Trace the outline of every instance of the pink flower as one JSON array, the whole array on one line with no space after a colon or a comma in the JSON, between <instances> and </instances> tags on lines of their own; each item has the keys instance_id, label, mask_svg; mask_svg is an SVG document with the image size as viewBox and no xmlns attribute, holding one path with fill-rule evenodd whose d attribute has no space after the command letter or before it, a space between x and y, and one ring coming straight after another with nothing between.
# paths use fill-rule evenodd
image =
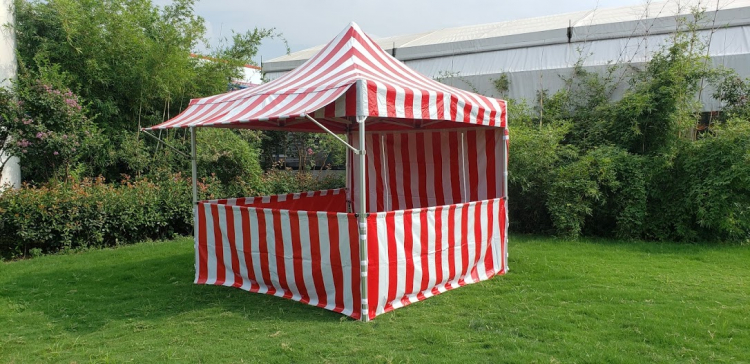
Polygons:
<instances>
[{"instance_id":1,"label":"pink flower","mask_svg":"<svg viewBox=\"0 0 750 364\"><path fill-rule=\"evenodd\" d=\"M60 154L56 151L55 150L53 154L55 155L59 155Z\"/></svg>"},{"instance_id":2,"label":"pink flower","mask_svg":"<svg viewBox=\"0 0 750 364\"><path fill-rule=\"evenodd\" d=\"M307 149L307 154L310 155L312 155L314 153L312 149L310 148Z\"/></svg>"},{"instance_id":3,"label":"pink flower","mask_svg":"<svg viewBox=\"0 0 750 364\"><path fill-rule=\"evenodd\" d=\"M22 153L27 153L27 151L28 150L24 149L23 148Z\"/></svg>"},{"instance_id":4,"label":"pink flower","mask_svg":"<svg viewBox=\"0 0 750 364\"><path fill-rule=\"evenodd\" d=\"M62 137L63 140L66 140L68 138L67 134L64 134Z\"/></svg>"},{"instance_id":5,"label":"pink flower","mask_svg":"<svg viewBox=\"0 0 750 364\"><path fill-rule=\"evenodd\" d=\"M76 152L76 148L72 148L71 150L72 152Z\"/></svg>"},{"instance_id":6,"label":"pink flower","mask_svg":"<svg viewBox=\"0 0 750 364\"><path fill-rule=\"evenodd\" d=\"M23 120L23 124L26 125L27 125L31 124L33 120L32 119L24 118Z\"/></svg>"}]
</instances>

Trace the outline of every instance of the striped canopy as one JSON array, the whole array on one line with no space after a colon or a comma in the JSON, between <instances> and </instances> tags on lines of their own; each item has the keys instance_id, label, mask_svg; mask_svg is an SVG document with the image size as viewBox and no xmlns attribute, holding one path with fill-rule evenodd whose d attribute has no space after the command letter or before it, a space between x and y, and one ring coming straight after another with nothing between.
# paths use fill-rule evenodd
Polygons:
<instances>
[{"instance_id":1,"label":"striped canopy","mask_svg":"<svg viewBox=\"0 0 750 364\"><path fill-rule=\"evenodd\" d=\"M417 129L437 129L479 127L506 127L506 101L486 97L445 85L419 74L384 51L356 25L352 23L318 53L296 69L273 81L257 87L191 100L188 108L176 117L146 130L194 127L219 127L320 132L320 128L305 117L311 116L334 132L347 132L356 117L367 117L367 131L391 131Z\"/></svg>"}]
</instances>

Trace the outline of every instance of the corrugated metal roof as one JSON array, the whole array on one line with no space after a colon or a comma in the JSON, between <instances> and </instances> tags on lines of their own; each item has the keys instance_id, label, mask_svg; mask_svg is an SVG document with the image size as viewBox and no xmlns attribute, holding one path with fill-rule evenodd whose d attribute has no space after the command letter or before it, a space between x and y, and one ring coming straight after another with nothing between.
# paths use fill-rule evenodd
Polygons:
<instances>
[{"instance_id":1,"label":"corrugated metal roof","mask_svg":"<svg viewBox=\"0 0 750 364\"><path fill-rule=\"evenodd\" d=\"M423 33L389 37L375 40L383 49L390 50L395 46L397 58L404 60L425 58L506 48L524 47L564 42L568 42L567 31L568 26L573 26L572 41L584 41L596 37L602 38L625 37L632 36L639 28L644 31L655 32L673 31L677 23L674 18L679 15L689 15L696 6L705 9L707 17L704 22L708 27L740 22L750 25L750 17L741 16L725 10L741 8L750 9L750 0L671 0L624 7L600 9L494 23L442 29ZM292 69L321 49L322 45L272 59L264 63L264 72L279 72ZM717 11L717 3L724 16L720 16Z\"/></svg>"}]
</instances>

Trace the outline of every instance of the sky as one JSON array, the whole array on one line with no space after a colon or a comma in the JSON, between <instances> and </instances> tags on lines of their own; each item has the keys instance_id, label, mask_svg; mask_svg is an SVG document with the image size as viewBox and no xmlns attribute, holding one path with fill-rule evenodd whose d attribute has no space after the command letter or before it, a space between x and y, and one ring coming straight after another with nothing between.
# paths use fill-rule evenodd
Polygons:
<instances>
[{"instance_id":1,"label":"sky","mask_svg":"<svg viewBox=\"0 0 750 364\"><path fill-rule=\"evenodd\" d=\"M257 28L273 28L284 36L292 52L327 43L332 39L352 21L356 22L367 34L374 38L416 33L453 27L497 22L604 8L644 4L647 0L513 0L462 0L458 1L436 0L280 0L196 0L195 13L205 19L210 43L215 45L220 39L231 37L232 31L241 32ZM270 39L262 44L254 61L259 64L261 59L265 61L284 55L287 50L282 40ZM171 3L171 0L153 0L154 4L161 6Z\"/></svg>"}]
</instances>

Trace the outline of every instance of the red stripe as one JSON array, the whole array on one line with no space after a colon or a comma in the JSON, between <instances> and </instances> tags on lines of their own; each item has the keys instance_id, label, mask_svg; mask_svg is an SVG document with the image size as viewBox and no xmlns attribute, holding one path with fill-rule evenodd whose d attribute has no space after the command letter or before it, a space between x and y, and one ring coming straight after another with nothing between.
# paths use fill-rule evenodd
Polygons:
<instances>
[{"instance_id":1,"label":"red stripe","mask_svg":"<svg viewBox=\"0 0 750 364\"><path fill-rule=\"evenodd\" d=\"M310 246L311 250L313 283L318 297L318 307L325 307L327 304L327 296L322 275L323 270L322 266L321 249L321 237L319 229L319 223L317 213L313 212L308 213L309 223Z\"/></svg>"},{"instance_id":2,"label":"red stripe","mask_svg":"<svg viewBox=\"0 0 750 364\"><path fill-rule=\"evenodd\" d=\"M458 100L456 96L452 94L451 93L450 100L450 120L456 121L457 117L458 104Z\"/></svg>"},{"instance_id":3,"label":"red stripe","mask_svg":"<svg viewBox=\"0 0 750 364\"><path fill-rule=\"evenodd\" d=\"M227 227L227 232L229 243L231 261L232 267L232 271L234 274L234 280L233 287L238 287L242 286L243 280L240 271L239 260L238 255L236 238L235 234L236 228L234 225L234 209L230 206L225 206L225 211Z\"/></svg>"},{"instance_id":4,"label":"red stripe","mask_svg":"<svg viewBox=\"0 0 750 364\"><path fill-rule=\"evenodd\" d=\"M434 228L435 234L435 273L436 271L435 285L438 285L442 283L444 279L443 275L442 260L442 254L443 246L442 248L443 235L442 237L443 228L442 215L443 207L437 207L435 210L435 224ZM432 292L436 293L435 291Z\"/></svg>"},{"instance_id":5,"label":"red stripe","mask_svg":"<svg viewBox=\"0 0 750 364\"><path fill-rule=\"evenodd\" d=\"M507 212L505 208L505 201L499 201L500 213L499 219L501 242L501 253L499 259L499 270L503 272L508 268L505 265L505 260L507 245L506 226Z\"/></svg>"},{"instance_id":6,"label":"red stripe","mask_svg":"<svg viewBox=\"0 0 750 364\"><path fill-rule=\"evenodd\" d=\"M457 204L463 202L461 195L461 191L460 176L462 172L461 166L459 161L459 157L461 153L461 145L459 141L459 132L448 132L450 154L449 159L451 175L452 204Z\"/></svg>"},{"instance_id":7,"label":"red stripe","mask_svg":"<svg viewBox=\"0 0 750 364\"><path fill-rule=\"evenodd\" d=\"M380 244L378 240L377 220L378 214L373 214L367 217L367 241L368 259L367 292L368 314L369 318L374 318L376 311L380 293L379 292L379 266L380 262L379 255L379 250Z\"/></svg>"},{"instance_id":8,"label":"red stripe","mask_svg":"<svg viewBox=\"0 0 750 364\"><path fill-rule=\"evenodd\" d=\"M328 240L330 243L330 259L335 291L334 304L335 304L334 311L337 312L342 312L344 308L344 296L343 267L340 249L340 244L341 244L339 231L338 220L335 215L329 214L327 219L328 223Z\"/></svg>"},{"instance_id":9,"label":"red stripe","mask_svg":"<svg viewBox=\"0 0 750 364\"><path fill-rule=\"evenodd\" d=\"M396 175L396 162L394 153L395 147L394 134L385 134L385 145L388 173L388 181L389 193L386 197L391 203L389 210L399 210L403 208L400 204L398 197L398 192L399 184Z\"/></svg>"},{"instance_id":10,"label":"red stripe","mask_svg":"<svg viewBox=\"0 0 750 364\"><path fill-rule=\"evenodd\" d=\"M350 249L351 275L352 279L351 286L347 288L352 292L353 306L353 312L351 316L355 319L360 319L362 307L361 302L361 286L360 258L359 233L357 223L357 219L354 214L346 214L346 220L348 227L348 238Z\"/></svg>"},{"instance_id":11,"label":"red stripe","mask_svg":"<svg viewBox=\"0 0 750 364\"><path fill-rule=\"evenodd\" d=\"M498 162L496 155L496 140L497 136L502 134L498 132L487 130L484 132L485 138L485 154L486 164L487 186L487 199L493 199L499 197L497 189L497 180L499 176L497 176L496 165Z\"/></svg>"},{"instance_id":12,"label":"red stripe","mask_svg":"<svg viewBox=\"0 0 750 364\"><path fill-rule=\"evenodd\" d=\"M376 208L369 210L378 212L385 211L385 206L384 197L385 192L383 180L383 172L382 168L380 134L371 134L373 149L371 154L373 159L374 171L376 182L376 192L377 200L370 203L376 203ZM368 190L369 192L369 185Z\"/></svg>"},{"instance_id":13,"label":"red stripe","mask_svg":"<svg viewBox=\"0 0 750 364\"><path fill-rule=\"evenodd\" d=\"M413 251L414 241L413 236L412 213L411 211L405 211L403 215L404 240L405 260L404 264L405 266L405 295L401 300L403 305L410 303L406 295L414 293L414 272L415 268ZM391 262L397 261L396 259Z\"/></svg>"},{"instance_id":14,"label":"red stripe","mask_svg":"<svg viewBox=\"0 0 750 364\"><path fill-rule=\"evenodd\" d=\"M367 86L368 108L368 116L379 116L378 105L378 90L377 85L373 82L367 80Z\"/></svg>"},{"instance_id":15,"label":"red stripe","mask_svg":"<svg viewBox=\"0 0 750 364\"><path fill-rule=\"evenodd\" d=\"M427 215L433 213L426 209L419 212L420 227L421 263L421 269L422 273L418 297L417 295L418 300L422 300L426 298L423 293L428 289L430 275L429 268L429 242L430 240L428 236L428 222Z\"/></svg>"},{"instance_id":16,"label":"red stripe","mask_svg":"<svg viewBox=\"0 0 750 364\"><path fill-rule=\"evenodd\" d=\"M386 108L388 117L396 117L396 91L393 86L386 84Z\"/></svg>"},{"instance_id":17,"label":"red stripe","mask_svg":"<svg viewBox=\"0 0 750 364\"><path fill-rule=\"evenodd\" d=\"M250 292L257 292L259 288L256 277L255 278L254 266L257 262L253 262L251 239L250 219L249 208L241 208L240 210L242 222L243 250L248 277L250 281Z\"/></svg>"},{"instance_id":18,"label":"red stripe","mask_svg":"<svg viewBox=\"0 0 750 364\"><path fill-rule=\"evenodd\" d=\"M287 272L284 259L286 254L284 246L284 239L282 233L282 223L280 210L275 209L271 211L272 215L274 234L276 270L281 291L283 292L283 298L291 298L293 294L289 289L289 286L286 275Z\"/></svg>"},{"instance_id":19,"label":"red stripe","mask_svg":"<svg viewBox=\"0 0 750 364\"><path fill-rule=\"evenodd\" d=\"M205 284L207 280L208 268L207 241L207 232L205 208L205 204L200 202L197 206L198 218L198 268L198 278L196 282L198 284Z\"/></svg>"},{"instance_id":20,"label":"red stripe","mask_svg":"<svg viewBox=\"0 0 750 364\"><path fill-rule=\"evenodd\" d=\"M425 144L425 132L416 133L416 149L415 162L417 165L417 179L416 183L418 184L419 201L417 207L425 207L429 206L427 188L428 182L432 189L436 186L433 181L427 182L427 169L428 157L425 152L426 151ZM430 163L434 163L436 161L429 161Z\"/></svg>"},{"instance_id":21,"label":"red stripe","mask_svg":"<svg viewBox=\"0 0 750 364\"><path fill-rule=\"evenodd\" d=\"M389 262L388 284L387 282L388 290L386 300L388 303L394 300L396 297L397 284L399 279L398 274L398 257L396 251L397 241L395 235L395 212L387 212L385 218L386 226L390 227L387 232L387 240L386 244Z\"/></svg>"},{"instance_id":22,"label":"red stripe","mask_svg":"<svg viewBox=\"0 0 750 364\"><path fill-rule=\"evenodd\" d=\"M352 85L348 90L345 95L346 98L345 115L338 115L341 116L357 116L357 93L356 86Z\"/></svg>"},{"instance_id":23,"label":"red stripe","mask_svg":"<svg viewBox=\"0 0 750 364\"><path fill-rule=\"evenodd\" d=\"M495 200L488 200L485 208L487 216L487 226L488 234L485 238L488 243L486 247L485 264L485 268L487 276L492 276L495 272L496 267L495 267L493 254L492 253L492 248L494 232L494 212L493 212Z\"/></svg>"},{"instance_id":24,"label":"red stripe","mask_svg":"<svg viewBox=\"0 0 750 364\"><path fill-rule=\"evenodd\" d=\"M432 188L434 188L436 200L436 205L441 206L446 205L443 183L443 162L442 151L443 145L440 131L431 133L433 141L433 156L432 156L434 163L434 175L435 179L432 183Z\"/></svg>"},{"instance_id":25,"label":"red stripe","mask_svg":"<svg viewBox=\"0 0 750 364\"><path fill-rule=\"evenodd\" d=\"M335 110L336 112L336 103L334 102L325 106L323 112L324 110L324 116L327 117L335 117L336 115Z\"/></svg>"},{"instance_id":26,"label":"red stripe","mask_svg":"<svg viewBox=\"0 0 750 364\"><path fill-rule=\"evenodd\" d=\"M468 188L470 195L470 201L476 201L480 200L477 186L480 184L479 177L478 166L477 139L477 132L474 130L470 130L466 132L467 140L468 162L467 160L468 168L468 181L467 186L472 186ZM491 179L491 175L487 174L487 179Z\"/></svg>"},{"instance_id":27,"label":"red stripe","mask_svg":"<svg viewBox=\"0 0 750 364\"><path fill-rule=\"evenodd\" d=\"M462 120L466 123L470 123L471 121L471 112L472 106L470 103L466 102L464 106L463 115L464 119Z\"/></svg>"},{"instance_id":28,"label":"red stripe","mask_svg":"<svg viewBox=\"0 0 750 364\"><path fill-rule=\"evenodd\" d=\"M478 124L482 124L485 112L484 108L478 106L477 119L476 123Z\"/></svg>"},{"instance_id":29,"label":"red stripe","mask_svg":"<svg viewBox=\"0 0 750 364\"><path fill-rule=\"evenodd\" d=\"M217 273L216 285L223 285L226 278L226 268L224 262L224 256L221 223L218 214L218 205L212 204L210 206L213 223L214 239L216 262L216 275Z\"/></svg>"},{"instance_id":30,"label":"red stripe","mask_svg":"<svg viewBox=\"0 0 750 364\"><path fill-rule=\"evenodd\" d=\"M258 222L258 226L259 240L258 244L261 274L264 284L268 290L267 293L272 295L276 293L276 289L272 283L270 274L269 261L270 258L268 248L268 237L265 214L263 209L255 209Z\"/></svg>"},{"instance_id":31,"label":"red stripe","mask_svg":"<svg viewBox=\"0 0 750 364\"><path fill-rule=\"evenodd\" d=\"M472 269L470 270L472 279L475 283L479 281L478 268L478 264L481 260L482 247L485 245L485 241L482 236L482 226L481 222L483 203L479 202L474 205L474 225L473 223L474 236L475 254L474 259L471 263Z\"/></svg>"},{"instance_id":32,"label":"red stripe","mask_svg":"<svg viewBox=\"0 0 750 364\"><path fill-rule=\"evenodd\" d=\"M455 218L456 205L450 205L448 208L448 217L449 221L447 222L448 226L448 252L449 276L447 277L449 281L454 279L456 276L455 251L456 242L455 240L455 236L456 216Z\"/></svg>"},{"instance_id":33,"label":"red stripe","mask_svg":"<svg viewBox=\"0 0 750 364\"><path fill-rule=\"evenodd\" d=\"M414 96L414 92L410 89L405 89L404 106L404 117L410 119L414 118L413 108Z\"/></svg>"},{"instance_id":34,"label":"red stripe","mask_svg":"<svg viewBox=\"0 0 750 364\"><path fill-rule=\"evenodd\" d=\"M436 94L436 101L437 119L442 121L445 117L444 112L445 107L444 102L444 95L441 91Z\"/></svg>"},{"instance_id":35,"label":"red stripe","mask_svg":"<svg viewBox=\"0 0 750 364\"><path fill-rule=\"evenodd\" d=\"M464 284L464 276L468 273L469 269L469 256L468 252L469 246L468 237L469 233L468 226L469 206L464 204L461 210L461 244L461 259L462 265L461 278L459 281L460 286Z\"/></svg>"},{"instance_id":36,"label":"red stripe","mask_svg":"<svg viewBox=\"0 0 750 364\"><path fill-rule=\"evenodd\" d=\"M308 304L310 299L305 283L304 279L303 262L302 253L301 234L308 234L305 232L301 231L299 217L299 212L292 212L289 214L290 220L290 228L293 262L293 266L292 268L297 289L300 295L300 302Z\"/></svg>"},{"instance_id":37,"label":"red stripe","mask_svg":"<svg viewBox=\"0 0 750 364\"><path fill-rule=\"evenodd\" d=\"M411 169L409 147L411 134L400 134L401 157L401 161L403 168L402 174L403 176L403 180L401 184L401 190L405 198L405 205L401 209L410 209L415 207L413 201L411 188L412 184L411 177L412 172Z\"/></svg>"}]
</instances>

